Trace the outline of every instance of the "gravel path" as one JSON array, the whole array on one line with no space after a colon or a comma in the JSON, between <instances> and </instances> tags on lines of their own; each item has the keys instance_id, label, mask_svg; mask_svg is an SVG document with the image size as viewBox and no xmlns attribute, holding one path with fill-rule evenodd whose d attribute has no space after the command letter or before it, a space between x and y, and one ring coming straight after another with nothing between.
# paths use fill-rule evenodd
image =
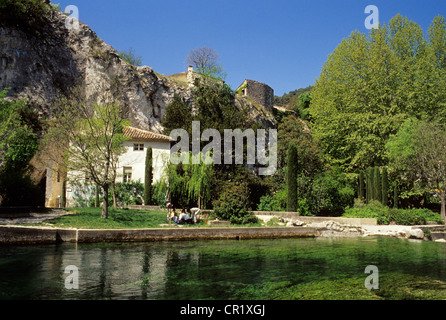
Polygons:
<instances>
[{"instance_id":1,"label":"gravel path","mask_svg":"<svg viewBox=\"0 0 446 320\"><path fill-rule=\"evenodd\" d=\"M39 223L48 220L56 218L62 216L72 214L64 210L53 209L45 213L28 213L20 217L14 218L2 218L0 214L0 225L5 225L26 224Z\"/></svg>"}]
</instances>

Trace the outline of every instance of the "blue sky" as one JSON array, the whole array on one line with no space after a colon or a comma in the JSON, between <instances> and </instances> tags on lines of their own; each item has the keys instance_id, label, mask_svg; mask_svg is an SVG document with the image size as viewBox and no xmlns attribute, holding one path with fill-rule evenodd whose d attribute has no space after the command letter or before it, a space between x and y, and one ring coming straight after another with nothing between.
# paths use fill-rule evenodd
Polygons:
<instances>
[{"instance_id":1,"label":"blue sky","mask_svg":"<svg viewBox=\"0 0 446 320\"><path fill-rule=\"evenodd\" d=\"M364 22L368 15L364 13L366 6L373 5L378 6L380 23L386 23L398 13L418 23L426 33L434 17L438 15L446 16L446 0L276 0L271 1L191 0L52 0L53 3L60 3L62 9L71 4L78 7L80 20L88 25L106 42L118 50L126 50L131 47L142 57L143 64L151 67L157 72L167 75L185 71L187 66L185 60L190 50L199 47L207 46L215 48L220 53L220 62L227 75L226 81L235 90L246 78L266 83L272 87L279 96L290 91L313 84L328 56L342 40L355 30L367 33Z\"/></svg>"}]
</instances>

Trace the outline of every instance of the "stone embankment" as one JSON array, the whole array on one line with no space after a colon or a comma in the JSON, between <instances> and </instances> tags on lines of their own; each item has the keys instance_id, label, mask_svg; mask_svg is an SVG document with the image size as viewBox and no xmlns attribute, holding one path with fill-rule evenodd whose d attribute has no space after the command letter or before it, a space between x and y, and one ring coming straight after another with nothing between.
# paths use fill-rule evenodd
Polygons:
<instances>
[{"instance_id":1,"label":"stone embankment","mask_svg":"<svg viewBox=\"0 0 446 320\"><path fill-rule=\"evenodd\" d=\"M423 230L431 228L435 226L413 226L391 225L378 225L375 219L354 219L349 218L307 217L298 217L291 215L257 215L257 217L267 224L274 219L278 225L290 227L310 227L319 230L319 237L357 237L382 236L412 239L428 240L428 237Z\"/></svg>"}]
</instances>

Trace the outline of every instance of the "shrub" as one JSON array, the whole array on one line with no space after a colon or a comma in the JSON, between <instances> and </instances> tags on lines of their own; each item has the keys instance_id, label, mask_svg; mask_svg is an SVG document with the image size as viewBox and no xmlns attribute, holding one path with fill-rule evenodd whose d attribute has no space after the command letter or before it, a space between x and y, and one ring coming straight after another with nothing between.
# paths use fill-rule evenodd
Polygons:
<instances>
[{"instance_id":1,"label":"shrub","mask_svg":"<svg viewBox=\"0 0 446 320\"><path fill-rule=\"evenodd\" d=\"M443 223L440 215L428 209L398 209L392 208L391 210L377 201L371 201L368 205L357 207L357 206L347 209L343 215L344 217L359 218L376 218L379 225L380 224L385 224L394 223L400 225L421 225L426 224L429 220L441 224Z\"/></svg>"},{"instance_id":2,"label":"shrub","mask_svg":"<svg viewBox=\"0 0 446 320\"><path fill-rule=\"evenodd\" d=\"M140 205L143 203L144 185L139 181L134 181L127 183L116 183L116 199L117 203L123 206L128 205ZM111 198L109 195L109 199Z\"/></svg>"},{"instance_id":3,"label":"shrub","mask_svg":"<svg viewBox=\"0 0 446 320\"><path fill-rule=\"evenodd\" d=\"M30 27L41 27L46 16L51 10L51 7L42 0L2 0L0 3L0 21L4 22L24 25Z\"/></svg>"},{"instance_id":4,"label":"shrub","mask_svg":"<svg viewBox=\"0 0 446 320\"><path fill-rule=\"evenodd\" d=\"M297 182L298 164L298 160L297 149L294 144L290 143L288 148L287 159L287 180L288 194L287 207L287 211L292 212L297 211L298 198L297 191Z\"/></svg>"},{"instance_id":5,"label":"shrub","mask_svg":"<svg viewBox=\"0 0 446 320\"><path fill-rule=\"evenodd\" d=\"M168 188L167 184L163 181L155 183L152 187L152 204L160 206L164 208L166 207L166 196Z\"/></svg>"},{"instance_id":6,"label":"shrub","mask_svg":"<svg viewBox=\"0 0 446 320\"><path fill-rule=\"evenodd\" d=\"M312 185L309 186L310 189L305 196L307 200L309 210L315 215L332 216L339 216L344 212L344 208L354 205L353 204L355 196L355 191L354 189L347 179L346 175L337 169L329 170L318 175L315 179ZM304 194L301 194L302 198L304 198Z\"/></svg>"},{"instance_id":7,"label":"shrub","mask_svg":"<svg viewBox=\"0 0 446 320\"><path fill-rule=\"evenodd\" d=\"M220 219L229 221L233 224L241 224L254 223L258 222L257 218L253 215L248 206L249 200L249 188L244 184L232 184L224 191L218 200L214 201L213 205L214 207L214 213L216 217Z\"/></svg>"},{"instance_id":8,"label":"shrub","mask_svg":"<svg viewBox=\"0 0 446 320\"><path fill-rule=\"evenodd\" d=\"M262 196L258 205L257 208L258 211L285 211L286 207L287 199L287 189L286 187L276 192L273 196L269 195Z\"/></svg>"}]
</instances>

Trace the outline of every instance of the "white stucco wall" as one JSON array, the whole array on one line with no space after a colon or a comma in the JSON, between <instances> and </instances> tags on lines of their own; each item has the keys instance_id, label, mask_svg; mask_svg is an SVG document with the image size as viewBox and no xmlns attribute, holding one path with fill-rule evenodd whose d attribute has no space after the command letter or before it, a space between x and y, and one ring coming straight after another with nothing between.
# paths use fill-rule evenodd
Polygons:
<instances>
[{"instance_id":1,"label":"white stucco wall","mask_svg":"<svg viewBox=\"0 0 446 320\"><path fill-rule=\"evenodd\" d=\"M143 184L145 181L145 164L147 148L151 145L153 154L153 161L152 165L153 169L153 183L160 181L164 175L164 170L169 162L170 152L170 144L167 142L148 142L133 140L124 142L124 145L127 150L119 159L118 177L117 181L122 183L123 177L124 167L132 167L132 181L136 181L140 180ZM134 143L140 144L144 144L144 151L134 151Z\"/></svg>"},{"instance_id":2,"label":"white stucco wall","mask_svg":"<svg viewBox=\"0 0 446 320\"><path fill-rule=\"evenodd\" d=\"M116 182L123 182L124 167L131 167L132 174L131 181L139 181L144 184L145 178L145 164L147 149L150 145L152 147L153 157L152 165L153 169L153 183L156 183L165 177L165 169L169 163L170 153L170 143L166 142L152 142L132 140L124 143L126 150L124 154L120 156ZM88 199L94 197L95 191L94 185L85 180L85 174L78 172L68 172L67 195L67 206L87 205ZM144 151L134 151L134 143L140 144L144 144ZM78 203L80 198L84 203Z\"/></svg>"}]
</instances>

